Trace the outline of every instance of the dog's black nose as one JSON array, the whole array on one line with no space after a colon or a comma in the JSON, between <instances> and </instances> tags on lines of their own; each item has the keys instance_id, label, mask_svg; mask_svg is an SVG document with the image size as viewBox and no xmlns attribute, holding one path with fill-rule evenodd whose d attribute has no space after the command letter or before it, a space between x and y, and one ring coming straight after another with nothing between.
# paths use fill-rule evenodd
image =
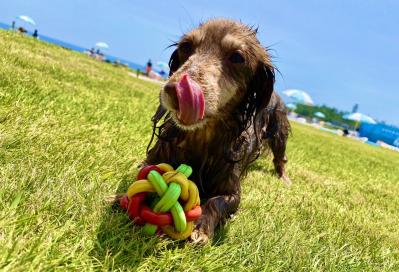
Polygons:
<instances>
[{"instance_id":1,"label":"dog's black nose","mask_svg":"<svg viewBox=\"0 0 399 272\"><path fill-rule=\"evenodd\" d=\"M176 83L172 83L168 82L164 87L164 91L166 95L167 94L170 99L169 100L171 104L172 107L177 110L178 108L178 101L176 87Z\"/></svg>"},{"instance_id":2,"label":"dog's black nose","mask_svg":"<svg viewBox=\"0 0 399 272\"><path fill-rule=\"evenodd\" d=\"M167 83L164 87L164 91L169 95L176 95L176 84L174 83Z\"/></svg>"}]
</instances>

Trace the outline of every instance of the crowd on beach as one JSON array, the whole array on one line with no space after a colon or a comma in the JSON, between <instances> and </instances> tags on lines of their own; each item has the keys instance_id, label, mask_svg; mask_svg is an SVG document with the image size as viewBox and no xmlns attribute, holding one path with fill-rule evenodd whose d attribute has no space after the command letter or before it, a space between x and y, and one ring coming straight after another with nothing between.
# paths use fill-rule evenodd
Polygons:
<instances>
[{"instance_id":1,"label":"crowd on beach","mask_svg":"<svg viewBox=\"0 0 399 272\"><path fill-rule=\"evenodd\" d=\"M145 73L146 76L152 79L159 80L163 80L167 75L165 71L163 69L158 73L154 71L153 72L152 66L152 62L150 58L149 61L147 63Z\"/></svg>"},{"instance_id":2,"label":"crowd on beach","mask_svg":"<svg viewBox=\"0 0 399 272\"><path fill-rule=\"evenodd\" d=\"M159 73L153 70L153 65L151 59L149 59L146 65L146 67L144 71L140 70L141 69L136 69L136 77L146 77L152 80L160 81L164 81L167 75L167 73L163 70L162 69ZM122 64L119 59L112 62L112 61L106 58L105 54L99 49L91 48L91 49L84 52L87 55L99 61L102 61L114 64L116 66L125 65L123 66L128 66L128 64Z\"/></svg>"},{"instance_id":3,"label":"crowd on beach","mask_svg":"<svg viewBox=\"0 0 399 272\"><path fill-rule=\"evenodd\" d=\"M16 23L15 21L12 21L11 30L16 31L17 31L22 34L26 34L29 32L26 29L21 26L17 28ZM38 31L36 28L31 36L37 39L39 38Z\"/></svg>"},{"instance_id":4,"label":"crowd on beach","mask_svg":"<svg viewBox=\"0 0 399 272\"><path fill-rule=\"evenodd\" d=\"M91 48L91 49L85 52L88 56L92 57L100 61L105 61L106 59L104 53L100 51L100 49Z\"/></svg>"},{"instance_id":5,"label":"crowd on beach","mask_svg":"<svg viewBox=\"0 0 399 272\"><path fill-rule=\"evenodd\" d=\"M145 70L136 69L136 77L142 76L146 77L152 80L160 81L164 81L168 74L162 69L158 72L153 69L153 65L151 59L149 59L146 65ZM93 47L83 53L97 60L114 64L116 66L124 65L125 66L130 66L127 64L122 64L120 60L111 61L110 59L107 59L106 55L98 48ZM17 26L16 21L12 21L11 30L27 35L29 34L28 30L21 26ZM31 35L34 39L39 39L38 29L35 29Z\"/></svg>"}]
</instances>

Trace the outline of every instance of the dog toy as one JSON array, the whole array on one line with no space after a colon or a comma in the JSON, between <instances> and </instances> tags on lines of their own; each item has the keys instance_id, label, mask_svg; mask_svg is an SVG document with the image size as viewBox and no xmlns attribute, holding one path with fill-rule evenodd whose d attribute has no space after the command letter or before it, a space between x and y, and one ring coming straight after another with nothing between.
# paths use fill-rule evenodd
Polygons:
<instances>
[{"instance_id":1,"label":"dog toy","mask_svg":"<svg viewBox=\"0 0 399 272\"><path fill-rule=\"evenodd\" d=\"M137 225L144 225L143 230L146 234L153 235L158 232L162 232L174 239L179 240L183 240L188 238L194 229L194 221L200 217L202 212L200 205L200 199L197 186L187 178L192 174L192 169L189 165L182 164L175 170L169 164L163 163L156 165L149 165L142 168L137 177L137 181L133 182L128 189L127 194L119 200L121 208L127 210L128 215Z\"/></svg>"}]
</instances>

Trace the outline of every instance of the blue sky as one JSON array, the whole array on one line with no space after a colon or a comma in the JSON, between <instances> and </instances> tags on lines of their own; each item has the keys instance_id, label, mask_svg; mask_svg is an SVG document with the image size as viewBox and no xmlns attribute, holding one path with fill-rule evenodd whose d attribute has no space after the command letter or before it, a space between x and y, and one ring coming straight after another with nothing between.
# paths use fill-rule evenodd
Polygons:
<instances>
[{"instance_id":1,"label":"blue sky","mask_svg":"<svg viewBox=\"0 0 399 272\"><path fill-rule=\"evenodd\" d=\"M249 25L259 25L259 38L263 45L273 47L274 61L282 75L277 78L276 89L280 91L290 88L296 88L306 90L318 104L325 104L349 111L355 103L359 103L359 111L399 126L399 1L392 0L370 1L318 0L286 1L224 1L172 1L98 0L10 0L0 2L0 22L10 23L16 15L26 14L35 19L39 33L88 48L98 41L105 41L111 45L107 53L139 63L144 64L149 59L167 61L172 50L165 48L182 34L208 18L217 17L226 17L239 20Z\"/></svg>"}]
</instances>

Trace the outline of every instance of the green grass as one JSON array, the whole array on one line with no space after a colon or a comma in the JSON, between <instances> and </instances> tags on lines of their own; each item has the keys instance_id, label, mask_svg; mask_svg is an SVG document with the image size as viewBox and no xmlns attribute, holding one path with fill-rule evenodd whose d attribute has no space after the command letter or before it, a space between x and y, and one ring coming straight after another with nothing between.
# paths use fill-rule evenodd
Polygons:
<instances>
[{"instance_id":1,"label":"green grass","mask_svg":"<svg viewBox=\"0 0 399 272\"><path fill-rule=\"evenodd\" d=\"M154 271L158 270L215 271L398 271L399 265L399 153L373 147L293 123L293 133L288 146L288 172L294 183L289 189L273 176L270 158L264 156L253 165L244 181L240 211L216 236L212 243L202 247L155 237L149 238L142 235L139 228L133 226L124 213L110 208L103 199L114 192L124 192L136 175L138 163L144 158L146 145L150 137L150 118L155 109L159 86L130 77L126 69L95 61L83 55L12 33L0 30L0 269L6 271L70 270L74 271L107 270L127 270Z\"/></svg>"}]
</instances>

